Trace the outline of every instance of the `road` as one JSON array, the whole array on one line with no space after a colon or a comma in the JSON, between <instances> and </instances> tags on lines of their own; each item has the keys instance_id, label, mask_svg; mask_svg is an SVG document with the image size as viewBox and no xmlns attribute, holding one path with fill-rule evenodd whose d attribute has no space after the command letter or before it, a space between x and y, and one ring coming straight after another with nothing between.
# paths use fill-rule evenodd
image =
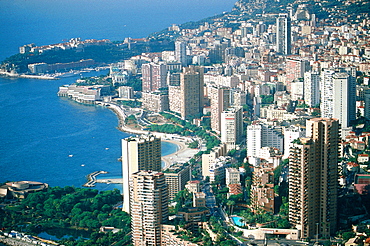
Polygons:
<instances>
[{"instance_id":1,"label":"road","mask_svg":"<svg viewBox=\"0 0 370 246\"><path fill-rule=\"evenodd\" d=\"M214 214L216 207L216 200L214 195L209 184L208 183L203 186L202 190L206 195L206 205L210 210L212 215Z\"/></svg>"}]
</instances>

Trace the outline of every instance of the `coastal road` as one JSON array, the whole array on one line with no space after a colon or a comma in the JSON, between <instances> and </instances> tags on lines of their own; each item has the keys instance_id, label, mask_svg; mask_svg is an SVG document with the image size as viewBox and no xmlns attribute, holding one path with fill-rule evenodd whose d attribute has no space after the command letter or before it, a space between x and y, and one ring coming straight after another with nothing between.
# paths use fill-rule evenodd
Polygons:
<instances>
[{"instance_id":1,"label":"coastal road","mask_svg":"<svg viewBox=\"0 0 370 246\"><path fill-rule=\"evenodd\" d=\"M216 203L215 197L213 193L209 184L208 183L204 185L202 189L203 191L206 195L206 205L210 210L212 215L215 211Z\"/></svg>"}]
</instances>

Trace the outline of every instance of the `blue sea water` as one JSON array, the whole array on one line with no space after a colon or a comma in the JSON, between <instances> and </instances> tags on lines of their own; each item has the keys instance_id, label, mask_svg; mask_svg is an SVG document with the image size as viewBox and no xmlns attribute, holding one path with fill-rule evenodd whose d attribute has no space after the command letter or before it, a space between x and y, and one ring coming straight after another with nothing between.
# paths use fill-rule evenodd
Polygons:
<instances>
[{"instance_id":1,"label":"blue sea water","mask_svg":"<svg viewBox=\"0 0 370 246\"><path fill-rule=\"evenodd\" d=\"M149 34L167 28L173 24L181 24L190 21L195 21L231 10L236 0L77 0L10 0L0 0L0 60L18 52L18 47L25 44L32 43L43 45L62 42L71 38L79 37L83 39L101 39L106 38L114 41L123 40L127 37L138 38L145 37Z\"/></svg>"},{"instance_id":2,"label":"blue sea water","mask_svg":"<svg viewBox=\"0 0 370 246\"><path fill-rule=\"evenodd\" d=\"M121 154L121 139L131 135L117 130L118 121L117 116L110 110L104 107L83 105L65 98L61 98L56 95L59 86L75 82L76 76L57 80L15 79L0 78L0 89L1 93L0 102L1 127L0 162L0 182L20 180L31 180L45 182L53 186L60 186L73 185L80 188L86 181L86 175L95 171L104 170L109 174L98 176L104 178L117 178L121 176L121 164L118 160ZM162 142L162 155L173 153L176 149L176 145L166 142ZM108 189L117 188L121 189L121 185L109 184L98 184L97 189Z\"/></svg>"},{"instance_id":3,"label":"blue sea water","mask_svg":"<svg viewBox=\"0 0 370 246\"><path fill-rule=\"evenodd\" d=\"M0 77L0 182L19 180L33 180L48 183L52 186L60 186L73 185L79 188L86 180L85 175L98 170L108 171L107 177L117 177L121 175L121 163L117 160L121 154L121 139L129 135L116 129L118 122L116 115L107 108L82 105L56 95L59 86L73 83L76 78L72 77L57 80L9 79ZM122 40L126 37L144 37L153 32L164 29L174 23L179 24L188 21L194 21L226 11L230 11L235 0L134 0L62 0L14 0L10 1L0 1L0 60L17 53L19 46L30 43L41 45L61 42L74 37L118 40ZM176 146L165 142L162 146L162 155L175 152ZM121 185L107 184L100 184L96 187L101 190L117 188L121 189Z\"/></svg>"},{"instance_id":4,"label":"blue sea water","mask_svg":"<svg viewBox=\"0 0 370 246\"><path fill-rule=\"evenodd\" d=\"M76 79L71 77L58 80L12 79L0 78L0 87L1 95L0 99L1 129L0 162L1 170L0 177L1 181L12 180L34 180L48 183L53 186L73 185L79 187L85 182L87 174L99 170L104 170L114 174L120 174L120 162L116 159L120 158L120 140L129 135L116 129L118 121L116 115L107 108L82 105L64 98L59 98L56 94L60 85L72 83Z\"/></svg>"}]
</instances>

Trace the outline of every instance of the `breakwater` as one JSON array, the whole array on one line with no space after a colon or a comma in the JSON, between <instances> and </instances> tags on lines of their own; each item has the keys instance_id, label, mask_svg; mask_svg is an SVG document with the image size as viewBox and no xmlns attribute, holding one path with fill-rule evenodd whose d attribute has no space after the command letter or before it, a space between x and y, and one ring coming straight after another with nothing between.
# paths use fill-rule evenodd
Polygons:
<instances>
[{"instance_id":1,"label":"breakwater","mask_svg":"<svg viewBox=\"0 0 370 246\"><path fill-rule=\"evenodd\" d=\"M115 178L111 179L102 179L96 180L96 183L108 183L106 184L112 183L117 184L121 184L123 183L123 179L121 178Z\"/></svg>"},{"instance_id":2,"label":"breakwater","mask_svg":"<svg viewBox=\"0 0 370 246\"><path fill-rule=\"evenodd\" d=\"M8 72L0 71L0 75L7 76L5 77L18 78L35 79L53 80L58 79L57 77L50 75L32 75L22 74L12 73Z\"/></svg>"},{"instance_id":3,"label":"breakwater","mask_svg":"<svg viewBox=\"0 0 370 246\"><path fill-rule=\"evenodd\" d=\"M94 187L96 182L97 182L97 181L96 177L100 174L105 174L108 172L104 171L97 171L92 173L91 173L87 176L88 182L83 185L85 187Z\"/></svg>"}]
</instances>

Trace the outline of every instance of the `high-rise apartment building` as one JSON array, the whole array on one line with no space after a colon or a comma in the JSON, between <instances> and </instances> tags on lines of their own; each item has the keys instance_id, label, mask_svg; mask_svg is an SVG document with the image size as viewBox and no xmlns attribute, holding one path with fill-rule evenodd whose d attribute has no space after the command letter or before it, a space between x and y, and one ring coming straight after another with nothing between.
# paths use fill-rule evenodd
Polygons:
<instances>
[{"instance_id":1,"label":"high-rise apartment building","mask_svg":"<svg viewBox=\"0 0 370 246\"><path fill-rule=\"evenodd\" d=\"M262 147L273 147L279 149L283 153L284 144L283 146L284 141L284 137L280 128L266 125L261 123L255 122L247 127L247 157L254 157L259 156L259 152Z\"/></svg>"},{"instance_id":2,"label":"high-rise apartment building","mask_svg":"<svg viewBox=\"0 0 370 246\"><path fill-rule=\"evenodd\" d=\"M157 92L142 92L142 107L150 111L157 112L169 111L169 99L168 94L160 91L155 91Z\"/></svg>"},{"instance_id":3,"label":"high-rise apartment building","mask_svg":"<svg viewBox=\"0 0 370 246\"><path fill-rule=\"evenodd\" d=\"M364 117L368 119L370 119L370 89L368 89L364 91L364 105L365 103L364 108L365 106L364 111Z\"/></svg>"},{"instance_id":4,"label":"high-rise apartment building","mask_svg":"<svg viewBox=\"0 0 370 246\"><path fill-rule=\"evenodd\" d=\"M212 87L208 87L208 96L210 97L211 111L211 126L212 130L218 133L220 133L221 129L221 113L225 110L230 106L230 89L225 87L224 87L210 86Z\"/></svg>"},{"instance_id":5,"label":"high-rise apartment building","mask_svg":"<svg viewBox=\"0 0 370 246\"><path fill-rule=\"evenodd\" d=\"M320 102L320 74L316 72L305 72L304 75L304 99L306 104L310 107L314 107L314 106L319 104Z\"/></svg>"},{"instance_id":6,"label":"high-rise apartment building","mask_svg":"<svg viewBox=\"0 0 370 246\"><path fill-rule=\"evenodd\" d=\"M189 165L185 165L184 163L173 163L169 168L164 171L165 179L166 182L168 186L168 194L169 200L173 200L178 192L186 188L185 187L185 186L190 179L191 177L191 169Z\"/></svg>"},{"instance_id":7,"label":"high-rise apartment building","mask_svg":"<svg viewBox=\"0 0 370 246\"><path fill-rule=\"evenodd\" d=\"M279 53L287 55L291 54L291 20L288 14L279 14L279 16L276 20L276 51Z\"/></svg>"},{"instance_id":8,"label":"high-rise apartment building","mask_svg":"<svg viewBox=\"0 0 370 246\"><path fill-rule=\"evenodd\" d=\"M306 133L307 137L301 138L293 144L290 150L289 165L289 220L291 224L301 231L301 238L315 237L317 236L327 238L336 232L337 224L337 207L338 185L338 166L339 128L339 123L337 119L332 119L316 118L307 121L306 126L307 131Z\"/></svg>"},{"instance_id":9,"label":"high-rise apartment building","mask_svg":"<svg viewBox=\"0 0 370 246\"><path fill-rule=\"evenodd\" d=\"M186 42L184 41L179 40L175 42L175 57L176 61L180 62L182 67L183 67L187 66L187 62L186 47Z\"/></svg>"},{"instance_id":10,"label":"high-rise apartment building","mask_svg":"<svg viewBox=\"0 0 370 246\"><path fill-rule=\"evenodd\" d=\"M221 63L225 61L225 50L228 46L229 45L222 43L224 44L216 44L211 48L209 50L208 56L211 63Z\"/></svg>"},{"instance_id":11,"label":"high-rise apartment building","mask_svg":"<svg viewBox=\"0 0 370 246\"><path fill-rule=\"evenodd\" d=\"M128 86L120 86L118 89L119 97L123 99L133 99L134 97L134 89L132 87Z\"/></svg>"},{"instance_id":12,"label":"high-rise apartment building","mask_svg":"<svg viewBox=\"0 0 370 246\"><path fill-rule=\"evenodd\" d=\"M239 88L237 89L231 90L230 95L230 101L233 106L244 106L247 102L247 96L246 92L241 90Z\"/></svg>"},{"instance_id":13,"label":"high-rise apartment building","mask_svg":"<svg viewBox=\"0 0 370 246\"><path fill-rule=\"evenodd\" d=\"M180 86L182 90L182 97L183 105L181 113L182 118L187 119L187 118L201 114L203 110L204 92L204 80L203 82L204 74L203 67L190 66L190 67L184 69L180 76Z\"/></svg>"},{"instance_id":14,"label":"high-rise apartment building","mask_svg":"<svg viewBox=\"0 0 370 246\"><path fill-rule=\"evenodd\" d=\"M180 86L171 86L170 84L168 92L169 102L169 110L180 114L183 106L182 98L181 97L182 93L181 88Z\"/></svg>"},{"instance_id":15,"label":"high-rise apartment building","mask_svg":"<svg viewBox=\"0 0 370 246\"><path fill-rule=\"evenodd\" d=\"M299 80L296 80L288 84L287 82L287 89L289 85L290 87L290 93L291 99L292 101L303 100L304 96L304 82Z\"/></svg>"},{"instance_id":16,"label":"high-rise apartment building","mask_svg":"<svg viewBox=\"0 0 370 246\"><path fill-rule=\"evenodd\" d=\"M225 143L228 151L236 148L236 145L242 140L243 132L243 108L240 106L236 106L238 107L233 107L229 108L221 113L221 142Z\"/></svg>"},{"instance_id":17,"label":"high-rise apartment building","mask_svg":"<svg viewBox=\"0 0 370 246\"><path fill-rule=\"evenodd\" d=\"M130 198L129 185L129 181L132 174L133 173L143 170L148 171L161 171L161 139L151 135L144 135L139 137L130 137L122 140L122 162L123 184L124 202L123 206L123 210L130 214L130 208L129 204Z\"/></svg>"},{"instance_id":18,"label":"high-rise apartment building","mask_svg":"<svg viewBox=\"0 0 370 246\"><path fill-rule=\"evenodd\" d=\"M342 128L350 127L352 121L356 119L356 96L355 92L356 88L355 80L351 79L351 76L346 73L335 73L333 76L333 117L339 119L339 122Z\"/></svg>"},{"instance_id":19,"label":"high-rise apartment building","mask_svg":"<svg viewBox=\"0 0 370 246\"><path fill-rule=\"evenodd\" d=\"M299 58L287 58L286 61L286 79L289 83L299 78L303 78L304 77L304 73L310 70L310 65L308 60L306 60Z\"/></svg>"},{"instance_id":20,"label":"high-rise apartment building","mask_svg":"<svg viewBox=\"0 0 370 246\"><path fill-rule=\"evenodd\" d=\"M266 24L265 24L261 21L253 27L253 36L258 37L263 33L266 32L267 28Z\"/></svg>"},{"instance_id":21,"label":"high-rise apartment building","mask_svg":"<svg viewBox=\"0 0 370 246\"><path fill-rule=\"evenodd\" d=\"M175 112L180 113L182 118L185 119L196 116L202 113L203 108L204 90L203 86L204 84L204 76L203 67L188 66L184 68L182 73L180 75L180 86L169 86L169 98L170 110Z\"/></svg>"},{"instance_id":22,"label":"high-rise apartment building","mask_svg":"<svg viewBox=\"0 0 370 246\"><path fill-rule=\"evenodd\" d=\"M161 88L166 87L167 87L167 68L166 64L162 63L158 64L154 63L147 63L142 65L142 89L144 92L151 91L155 91Z\"/></svg>"},{"instance_id":23,"label":"high-rise apartment building","mask_svg":"<svg viewBox=\"0 0 370 246\"><path fill-rule=\"evenodd\" d=\"M262 125L260 124L255 123L247 126L247 142L246 140L247 147L247 155L248 157L252 157L257 156L262 146L262 140L261 142L262 136Z\"/></svg>"},{"instance_id":24,"label":"high-rise apartment building","mask_svg":"<svg viewBox=\"0 0 370 246\"><path fill-rule=\"evenodd\" d=\"M333 116L333 86L332 79L333 75L336 71L333 69L324 69L321 73L320 91L321 93L320 98L321 96L321 105L320 103L321 116L324 118L332 118Z\"/></svg>"},{"instance_id":25,"label":"high-rise apartment building","mask_svg":"<svg viewBox=\"0 0 370 246\"><path fill-rule=\"evenodd\" d=\"M168 86L180 86L180 73L178 72L179 73L174 73L168 72L167 75L167 82Z\"/></svg>"},{"instance_id":26,"label":"high-rise apartment building","mask_svg":"<svg viewBox=\"0 0 370 246\"><path fill-rule=\"evenodd\" d=\"M132 217L131 225L133 245L137 246L148 245L156 246L157 245L161 245L161 224L168 222L168 189L165 180L164 174L159 172L143 171L132 173L129 184L131 219Z\"/></svg>"},{"instance_id":27,"label":"high-rise apartment building","mask_svg":"<svg viewBox=\"0 0 370 246\"><path fill-rule=\"evenodd\" d=\"M343 129L349 126L351 120L355 119L356 112L356 108L355 104L356 100L356 69L353 67L346 67L344 68L325 69L321 74L321 105L320 103L321 114L323 118L338 118ZM346 73L349 77L345 78L346 76L342 73ZM342 111L348 111L348 116L345 116L347 113ZM343 122L343 117L347 118Z\"/></svg>"},{"instance_id":28,"label":"high-rise apartment building","mask_svg":"<svg viewBox=\"0 0 370 246\"><path fill-rule=\"evenodd\" d=\"M316 223L319 223L320 203L319 205L320 193L320 188L318 180L320 175L319 162L315 163L315 147L311 138L301 138L298 143L293 144L290 150L289 173L289 220L292 225L301 231L301 238L316 237L317 231L317 227Z\"/></svg>"},{"instance_id":29,"label":"high-rise apartment building","mask_svg":"<svg viewBox=\"0 0 370 246\"><path fill-rule=\"evenodd\" d=\"M284 154L283 158L285 159L289 157L289 152L294 140L305 136L306 135L306 131L302 127L294 125L290 125L290 126L284 129Z\"/></svg>"},{"instance_id":30,"label":"high-rise apartment building","mask_svg":"<svg viewBox=\"0 0 370 246\"><path fill-rule=\"evenodd\" d=\"M225 144L221 144L218 146L213 148L212 151L208 154L202 154L202 175L204 180L207 176L209 177L212 164L213 163L217 160L216 159L222 156L226 155L226 153L227 153Z\"/></svg>"}]
</instances>

